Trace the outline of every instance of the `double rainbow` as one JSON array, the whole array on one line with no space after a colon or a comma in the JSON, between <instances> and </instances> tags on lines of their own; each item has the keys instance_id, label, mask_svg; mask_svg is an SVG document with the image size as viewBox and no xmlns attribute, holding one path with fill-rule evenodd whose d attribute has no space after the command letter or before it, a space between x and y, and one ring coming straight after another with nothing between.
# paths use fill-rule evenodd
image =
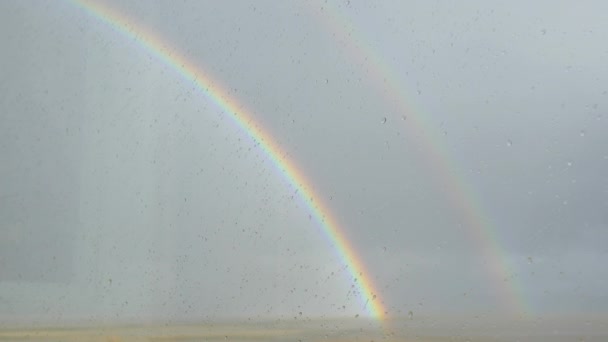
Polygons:
<instances>
[{"instance_id":1,"label":"double rainbow","mask_svg":"<svg viewBox=\"0 0 608 342\"><path fill-rule=\"evenodd\" d=\"M365 267L348 241L344 230L333 216L322 197L315 192L303 173L286 155L268 132L261 127L250 112L206 73L202 68L174 49L155 32L114 9L99 3L72 0L75 5L137 43L188 81L192 82L198 89L219 107L248 135L253 139L277 167L306 204L312 215L321 225L333 248L345 264L358 289L362 303L371 317L382 320L387 312L369 274L365 274ZM486 260L485 264L496 289L501 293L502 305L518 315L529 311L519 283L512 273L507 256L500 244L497 232L484 212L482 205L464 176L440 142L442 138L420 112L411 110L411 99L406 103L404 92L380 54L373 50L354 29L350 22L334 8L326 4L324 11L317 10L317 15L329 27L329 31L349 50L351 56L368 69L374 71L371 75L387 94L387 100L391 101L402 115L407 115L406 128L425 133L412 135L424 149L426 161L461 215L462 221L481 256Z\"/></svg>"}]
</instances>

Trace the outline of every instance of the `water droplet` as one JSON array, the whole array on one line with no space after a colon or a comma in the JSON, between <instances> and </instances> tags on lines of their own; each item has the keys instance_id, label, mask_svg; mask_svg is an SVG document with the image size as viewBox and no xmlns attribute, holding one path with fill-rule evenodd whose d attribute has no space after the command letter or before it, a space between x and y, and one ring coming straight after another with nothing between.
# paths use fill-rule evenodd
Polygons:
<instances>
[{"instance_id":1,"label":"water droplet","mask_svg":"<svg viewBox=\"0 0 608 342\"><path fill-rule=\"evenodd\" d=\"M511 140L507 140L506 144L507 144L508 147L511 147L512 145L512 141Z\"/></svg>"},{"instance_id":2,"label":"water droplet","mask_svg":"<svg viewBox=\"0 0 608 342\"><path fill-rule=\"evenodd\" d=\"M359 314L357 314L353 317L358 318L359 316Z\"/></svg>"},{"instance_id":3,"label":"water droplet","mask_svg":"<svg viewBox=\"0 0 608 342\"><path fill-rule=\"evenodd\" d=\"M585 130L581 130L579 133L580 136L583 137L585 136L586 132Z\"/></svg>"},{"instance_id":4,"label":"water droplet","mask_svg":"<svg viewBox=\"0 0 608 342\"><path fill-rule=\"evenodd\" d=\"M327 79L325 79L325 84L328 84L329 82L329 80Z\"/></svg>"},{"instance_id":5,"label":"water droplet","mask_svg":"<svg viewBox=\"0 0 608 342\"><path fill-rule=\"evenodd\" d=\"M413 319L413 311L409 311L408 313L408 317L411 319Z\"/></svg>"},{"instance_id":6,"label":"water droplet","mask_svg":"<svg viewBox=\"0 0 608 342\"><path fill-rule=\"evenodd\" d=\"M527 257L528 263L532 264L533 262L533 258L530 256Z\"/></svg>"},{"instance_id":7,"label":"water droplet","mask_svg":"<svg viewBox=\"0 0 608 342\"><path fill-rule=\"evenodd\" d=\"M541 30L542 35L546 35L547 31L548 30L544 28L542 29Z\"/></svg>"},{"instance_id":8,"label":"water droplet","mask_svg":"<svg viewBox=\"0 0 608 342\"><path fill-rule=\"evenodd\" d=\"M569 167L573 165L574 164L570 161L568 161L567 163L567 167L568 165Z\"/></svg>"},{"instance_id":9,"label":"water droplet","mask_svg":"<svg viewBox=\"0 0 608 342\"><path fill-rule=\"evenodd\" d=\"M387 118L385 117L383 117L381 121L382 124L385 124L387 122Z\"/></svg>"},{"instance_id":10,"label":"water droplet","mask_svg":"<svg viewBox=\"0 0 608 342\"><path fill-rule=\"evenodd\" d=\"M407 116L404 115L400 118L404 121L406 121L407 120Z\"/></svg>"}]
</instances>

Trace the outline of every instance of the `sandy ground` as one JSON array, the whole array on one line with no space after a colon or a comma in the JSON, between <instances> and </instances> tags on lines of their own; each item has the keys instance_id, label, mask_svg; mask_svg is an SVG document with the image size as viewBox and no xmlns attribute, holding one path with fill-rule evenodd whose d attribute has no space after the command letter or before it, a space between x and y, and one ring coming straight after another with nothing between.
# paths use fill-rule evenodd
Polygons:
<instances>
[{"instance_id":1,"label":"sandy ground","mask_svg":"<svg viewBox=\"0 0 608 342\"><path fill-rule=\"evenodd\" d=\"M420 336L412 337L385 336L368 332L358 333L349 332L345 333L326 333L322 331L295 331L273 330L250 330L228 329L224 331L209 331L203 328L188 327L181 331L174 330L166 331L156 328L142 329L144 328L130 329L126 328L97 330L97 329L25 330L7 331L0 333L0 341L63 341L104 342L151 341L166 342L175 341L183 342L206 341L322 341L336 342L357 341L411 341L428 342L467 341L471 342L480 341L496 341L492 339L475 339L465 338Z\"/></svg>"},{"instance_id":2,"label":"sandy ground","mask_svg":"<svg viewBox=\"0 0 608 342\"><path fill-rule=\"evenodd\" d=\"M540 342L544 341L559 342L563 341L584 342L608 341L608 321L602 318L584 319L550 319L517 321L493 320L486 322L448 319L398 320L380 327L373 322L359 320L335 321L319 320L273 323L266 322L252 323L192 324L184 325L147 325L115 327L31 328L0 328L0 341L64 341L104 342L135 341L177 341L181 342L210 341L321 341L329 342L363 341L458 342Z\"/></svg>"}]
</instances>

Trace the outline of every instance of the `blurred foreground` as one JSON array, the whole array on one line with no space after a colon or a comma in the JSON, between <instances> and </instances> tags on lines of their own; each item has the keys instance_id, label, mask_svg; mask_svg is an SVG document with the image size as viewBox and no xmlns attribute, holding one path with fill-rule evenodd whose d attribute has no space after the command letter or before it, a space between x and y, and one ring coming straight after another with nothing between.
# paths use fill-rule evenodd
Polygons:
<instances>
[{"instance_id":1,"label":"blurred foreground","mask_svg":"<svg viewBox=\"0 0 608 342\"><path fill-rule=\"evenodd\" d=\"M473 317L469 318L453 317L402 318L383 322L381 327L374 321L362 319L343 319L275 321L237 323L173 324L59 328L54 327L24 328L0 328L0 341L101 341L105 342L130 341L178 341L182 342L205 341L332 341L336 342L353 341L418 341L422 342L457 341L517 341L522 342L533 341L537 342L548 341L608 341L608 320L604 317L554 317L507 319Z\"/></svg>"}]
</instances>

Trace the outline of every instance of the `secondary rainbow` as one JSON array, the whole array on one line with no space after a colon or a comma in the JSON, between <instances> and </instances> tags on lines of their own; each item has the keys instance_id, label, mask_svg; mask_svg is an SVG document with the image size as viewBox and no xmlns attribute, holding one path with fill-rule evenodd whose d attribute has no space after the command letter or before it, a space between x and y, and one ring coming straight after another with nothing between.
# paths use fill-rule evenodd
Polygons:
<instances>
[{"instance_id":1,"label":"secondary rainbow","mask_svg":"<svg viewBox=\"0 0 608 342\"><path fill-rule=\"evenodd\" d=\"M184 79L195 84L198 89L218 106L248 135L253 139L277 168L291 186L296 190L331 242L332 246L347 268L360 295L361 304L371 317L382 320L386 313L379 294L376 290L370 275L366 273L364 265L347 239L344 231L332 215L328 207L323 201L322 197L317 195L305 176L293 161L289 159L270 135L257 123L253 115L204 71L201 67L176 50L158 34L115 9L99 3L87 1L69 0L75 5L94 17L131 39L178 73Z\"/></svg>"},{"instance_id":2,"label":"secondary rainbow","mask_svg":"<svg viewBox=\"0 0 608 342\"><path fill-rule=\"evenodd\" d=\"M408 137L413 138L422 149L421 154L443 188L446 195L460 214L462 222L481 255L486 260L485 265L496 290L500 291L503 307L516 316L529 314L532 310L525 298L521 285L503 247L500 243L498 233L485 212L471 185L467 184L466 178L456 162L448 155L442 135L425 117L422 110L413 110L413 100L405 95L416 93L412 91L404 91L404 86L398 82L395 76L396 72L384 61L380 53L375 50L372 45L365 41L363 34L357 32L351 22L346 18L344 9L341 10L326 1L323 5L308 8L327 26L327 32L332 33L338 46L347 50L349 57L356 60L363 70L368 70L372 80L381 90L388 102L393 104L401 117L398 119L409 133Z\"/></svg>"}]
</instances>

